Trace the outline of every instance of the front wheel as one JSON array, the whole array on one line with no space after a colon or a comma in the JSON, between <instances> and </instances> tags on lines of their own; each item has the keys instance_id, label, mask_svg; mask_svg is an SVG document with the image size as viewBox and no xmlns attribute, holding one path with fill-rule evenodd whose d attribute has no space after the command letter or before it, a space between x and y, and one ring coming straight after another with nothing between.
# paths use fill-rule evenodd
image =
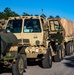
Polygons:
<instances>
[{"instance_id":1,"label":"front wheel","mask_svg":"<svg viewBox=\"0 0 74 75\"><path fill-rule=\"evenodd\" d=\"M71 55L71 47L70 43L67 43L66 46L66 55Z\"/></svg>"},{"instance_id":2,"label":"front wheel","mask_svg":"<svg viewBox=\"0 0 74 75\"><path fill-rule=\"evenodd\" d=\"M24 61L23 57L19 54L17 57L17 58L16 62L12 64L12 75L23 75L24 69Z\"/></svg>"},{"instance_id":3,"label":"front wheel","mask_svg":"<svg viewBox=\"0 0 74 75\"><path fill-rule=\"evenodd\" d=\"M62 61L65 56L65 47L64 49L63 45L61 45L61 51Z\"/></svg>"},{"instance_id":4,"label":"front wheel","mask_svg":"<svg viewBox=\"0 0 74 75\"><path fill-rule=\"evenodd\" d=\"M57 50L56 55L54 57L54 61L56 62L60 62L62 59L61 50Z\"/></svg>"},{"instance_id":5,"label":"front wheel","mask_svg":"<svg viewBox=\"0 0 74 75\"><path fill-rule=\"evenodd\" d=\"M42 67L45 68L51 68L52 66L52 54L50 48L48 48L47 53L45 55L43 60L42 61Z\"/></svg>"}]
</instances>

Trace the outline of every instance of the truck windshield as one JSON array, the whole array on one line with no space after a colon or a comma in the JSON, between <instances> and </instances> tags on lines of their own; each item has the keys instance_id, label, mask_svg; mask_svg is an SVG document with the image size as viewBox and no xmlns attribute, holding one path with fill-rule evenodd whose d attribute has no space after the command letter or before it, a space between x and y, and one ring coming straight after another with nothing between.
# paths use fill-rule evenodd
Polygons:
<instances>
[{"instance_id":1,"label":"truck windshield","mask_svg":"<svg viewBox=\"0 0 74 75\"><path fill-rule=\"evenodd\" d=\"M51 21L53 20L49 21L50 25L50 29L51 31L55 31L62 30L62 27L57 20L53 21Z\"/></svg>"},{"instance_id":2,"label":"truck windshield","mask_svg":"<svg viewBox=\"0 0 74 75\"><path fill-rule=\"evenodd\" d=\"M41 32L40 22L39 19L25 19L24 22L24 32L27 33L32 33L37 32Z\"/></svg>"},{"instance_id":3,"label":"truck windshield","mask_svg":"<svg viewBox=\"0 0 74 75\"><path fill-rule=\"evenodd\" d=\"M6 27L7 31L7 32L18 33L20 33L22 29L22 19L16 19L12 20L9 20L8 24L7 25L7 29Z\"/></svg>"}]
</instances>

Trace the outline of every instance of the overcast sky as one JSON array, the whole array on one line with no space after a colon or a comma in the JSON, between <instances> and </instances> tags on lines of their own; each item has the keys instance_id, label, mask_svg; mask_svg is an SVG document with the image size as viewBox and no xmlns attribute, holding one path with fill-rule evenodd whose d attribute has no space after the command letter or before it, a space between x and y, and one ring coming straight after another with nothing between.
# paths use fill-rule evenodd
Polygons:
<instances>
[{"instance_id":1,"label":"overcast sky","mask_svg":"<svg viewBox=\"0 0 74 75\"><path fill-rule=\"evenodd\" d=\"M43 13L48 17L51 15L55 17L57 15L58 15L63 18L63 17L68 19L74 21L74 0L0 0L0 12L1 12L7 7L8 7L13 11L14 11L20 15L22 15L23 12L27 12L26 13L35 15L36 14L41 15L42 14L42 10L40 9L43 9Z\"/></svg>"}]
</instances>

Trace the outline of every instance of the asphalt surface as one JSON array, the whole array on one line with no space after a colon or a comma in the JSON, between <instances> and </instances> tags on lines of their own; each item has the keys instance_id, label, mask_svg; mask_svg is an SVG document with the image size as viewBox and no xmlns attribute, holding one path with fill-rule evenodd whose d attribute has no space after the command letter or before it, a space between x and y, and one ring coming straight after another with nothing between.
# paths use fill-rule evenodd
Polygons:
<instances>
[{"instance_id":1,"label":"asphalt surface","mask_svg":"<svg viewBox=\"0 0 74 75\"><path fill-rule=\"evenodd\" d=\"M44 69L39 66L38 67L38 63L33 64L29 64L27 69L24 71L24 75L74 75L74 54L70 55L72 56L67 56L60 62L53 62L53 64L52 68L48 69ZM11 69L3 68L5 69L0 69L0 75L12 75L12 70Z\"/></svg>"}]
</instances>

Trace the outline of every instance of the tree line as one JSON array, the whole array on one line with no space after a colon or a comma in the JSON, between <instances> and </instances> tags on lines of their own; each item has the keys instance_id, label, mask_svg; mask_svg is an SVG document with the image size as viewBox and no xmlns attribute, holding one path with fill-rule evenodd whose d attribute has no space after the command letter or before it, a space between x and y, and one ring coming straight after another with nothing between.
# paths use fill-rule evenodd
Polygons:
<instances>
[{"instance_id":1,"label":"tree line","mask_svg":"<svg viewBox=\"0 0 74 75\"><path fill-rule=\"evenodd\" d=\"M13 11L8 7L6 7L3 12L0 12L0 19L8 19L8 17L14 17L21 16L19 14L14 11ZM34 16L31 14L29 14L25 12L23 12L22 16ZM47 18L60 18L58 15L55 17L51 15ZM44 18L46 18L46 15L44 14L39 15ZM37 14L35 14L35 16L40 16Z\"/></svg>"}]
</instances>

